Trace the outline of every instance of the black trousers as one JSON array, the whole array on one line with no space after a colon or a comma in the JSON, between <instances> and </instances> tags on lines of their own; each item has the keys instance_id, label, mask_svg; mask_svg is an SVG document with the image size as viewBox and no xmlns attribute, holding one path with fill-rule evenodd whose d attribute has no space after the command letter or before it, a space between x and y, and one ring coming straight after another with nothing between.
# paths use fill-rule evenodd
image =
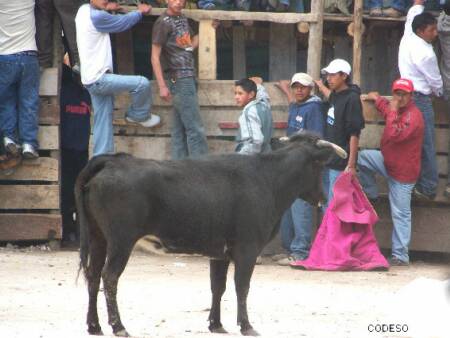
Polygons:
<instances>
[{"instance_id":1,"label":"black trousers","mask_svg":"<svg viewBox=\"0 0 450 338\"><path fill-rule=\"evenodd\" d=\"M67 43L69 50L69 55L72 65L79 63L79 59L76 41L75 17L82 2L79 0L36 0L35 6L36 28L36 40L39 53L39 60L40 66L47 68L53 66L53 21L55 12L58 14Z\"/></svg>"},{"instance_id":2,"label":"black trousers","mask_svg":"<svg viewBox=\"0 0 450 338\"><path fill-rule=\"evenodd\" d=\"M78 238L79 230L76 224L73 220L73 213L75 210L75 199L74 192L75 182L77 177L88 161L88 150L82 151L67 149L61 149L61 208L63 228L63 240L67 240L70 233L74 233Z\"/></svg>"}]
</instances>

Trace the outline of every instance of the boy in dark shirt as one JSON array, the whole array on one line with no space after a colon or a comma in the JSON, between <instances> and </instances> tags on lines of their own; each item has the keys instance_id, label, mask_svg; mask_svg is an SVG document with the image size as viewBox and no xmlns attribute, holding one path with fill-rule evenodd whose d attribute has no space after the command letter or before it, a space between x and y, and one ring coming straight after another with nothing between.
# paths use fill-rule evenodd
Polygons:
<instances>
[{"instance_id":1,"label":"boy in dark shirt","mask_svg":"<svg viewBox=\"0 0 450 338\"><path fill-rule=\"evenodd\" d=\"M334 182L342 171L350 171L356 178L356 171L357 155L360 132L364 127L364 120L362 112L362 105L360 99L360 90L358 86L350 83L351 66L347 61L340 59L334 59L326 68L322 69L322 73L326 75L329 88L324 85L320 80L316 82L324 96L328 98L329 106L326 118L325 139L338 145L345 149L349 155L347 159L342 159L335 155L328 161L324 175L324 187L328 202L332 199Z\"/></svg>"}]
</instances>

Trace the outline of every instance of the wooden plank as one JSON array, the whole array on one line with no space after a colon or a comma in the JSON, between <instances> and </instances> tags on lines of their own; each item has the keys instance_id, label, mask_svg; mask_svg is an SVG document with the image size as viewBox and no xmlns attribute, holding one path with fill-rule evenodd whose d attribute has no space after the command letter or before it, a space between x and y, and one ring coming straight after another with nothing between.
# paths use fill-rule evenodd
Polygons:
<instances>
[{"instance_id":1,"label":"wooden plank","mask_svg":"<svg viewBox=\"0 0 450 338\"><path fill-rule=\"evenodd\" d=\"M233 26L233 57L233 78L237 80L243 78L247 76L246 65L246 61L245 38L245 26Z\"/></svg>"},{"instance_id":2,"label":"wooden plank","mask_svg":"<svg viewBox=\"0 0 450 338\"><path fill-rule=\"evenodd\" d=\"M134 53L133 38L133 34L132 30L127 30L127 31L119 33L115 35L116 46L115 51L116 49L116 58L117 62L118 74L131 75L135 73L134 68Z\"/></svg>"},{"instance_id":3,"label":"wooden plank","mask_svg":"<svg viewBox=\"0 0 450 338\"><path fill-rule=\"evenodd\" d=\"M42 150L58 150L59 148L59 127L57 126L41 126L39 127L38 136L39 148Z\"/></svg>"},{"instance_id":4,"label":"wooden plank","mask_svg":"<svg viewBox=\"0 0 450 338\"><path fill-rule=\"evenodd\" d=\"M57 96L58 94L58 80L59 82L58 73L58 68L48 68L44 69L41 75L40 80L39 95L42 96Z\"/></svg>"},{"instance_id":5,"label":"wooden plank","mask_svg":"<svg viewBox=\"0 0 450 338\"><path fill-rule=\"evenodd\" d=\"M263 21L285 23L310 22L317 22L317 15L309 13L286 13L264 12L229 11L221 10L216 10L184 9L181 11L185 16L196 21L206 20L237 21ZM159 16L166 11L166 8L153 8L150 15ZM127 10L134 10L137 8L133 6L122 6Z\"/></svg>"},{"instance_id":6,"label":"wooden plank","mask_svg":"<svg viewBox=\"0 0 450 338\"><path fill-rule=\"evenodd\" d=\"M310 25L310 29L309 33L308 44L307 69L307 73L315 79L320 78L321 61L322 51L323 29L323 24L324 0L315 0L311 2L311 12L313 15L317 15L317 19L316 23Z\"/></svg>"},{"instance_id":7,"label":"wooden plank","mask_svg":"<svg viewBox=\"0 0 450 338\"><path fill-rule=\"evenodd\" d=\"M353 25L354 29L353 34L353 67L352 71L353 77L353 83L360 85L361 83L361 68L362 42L363 26L362 22L363 6L363 0L354 0L354 10Z\"/></svg>"},{"instance_id":8,"label":"wooden plank","mask_svg":"<svg viewBox=\"0 0 450 338\"><path fill-rule=\"evenodd\" d=\"M0 172L0 180L6 180L31 181L29 180L37 181L41 181L58 182L59 178L59 161L56 159L45 157L40 157L37 162L33 161L31 162L24 160L21 165L16 168L12 175L5 175Z\"/></svg>"},{"instance_id":9,"label":"wooden plank","mask_svg":"<svg viewBox=\"0 0 450 338\"><path fill-rule=\"evenodd\" d=\"M214 80L217 76L216 36L216 30L213 26L213 20L201 20L199 26L199 52L198 50L199 60L198 64L199 70L199 79Z\"/></svg>"},{"instance_id":10,"label":"wooden plank","mask_svg":"<svg viewBox=\"0 0 450 338\"><path fill-rule=\"evenodd\" d=\"M0 209L59 209L59 185L0 185Z\"/></svg>"},{"instance_id":11,"label":"wooden plank","mask_svg":"<svg viewBox=\"0 0 450 338\"><path fill-rule=\"evenodd\" d=\"M269 40L269 81L277 81L281 79L289 79L296 72L297 50L297 40L295 34L295 25L290 25L275 23L270 23Z\"/></svg>"},{"instance_id":12,"label":"wooden plank","mask_svg":"<svg viewBox=\"0 0 450 338\"><path fill-rule=\"evenodd\" d=\"M45 99L41 99L40 101L39 114L39 124L52 125L56 125L60 124L60 108L58 104L56 104L52 103Z\"/></svg>"},{"instance_id":13,"label":"wooden plank","mask_svg":"<svg viewBox=\"0 0 450 338\"><path fill-rule=\"evenodd\" d=\"M34 240L45 240L62 239L62 220L61 215L37 214L0 214L0 241L11 241Z\"/></svg>"},{"instance_id":14,"label":"wooden plank","mask_svg":"<svg viewBox=\"0 0 450 338\"><path fill-rule=\"evenodd\" d=\"M438 252L450 252L450 227L448 222L449 210L447 207L434 207L414 206L412 210L412 232L410 250L416 250ZM375 207L381 220L376 224L374 228L377 239L382 248L391 248L392 222L388 201L376 203Z\"/></svg>"}]
</instances>

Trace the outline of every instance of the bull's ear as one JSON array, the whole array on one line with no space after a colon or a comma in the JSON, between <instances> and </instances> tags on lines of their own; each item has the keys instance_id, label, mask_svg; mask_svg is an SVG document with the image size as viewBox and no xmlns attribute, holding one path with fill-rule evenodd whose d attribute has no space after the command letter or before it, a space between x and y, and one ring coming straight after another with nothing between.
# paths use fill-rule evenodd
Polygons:
<instances>
[{"instance_id":1,"label":"bull's ear","mask_svg":"<svg viewBox=\"0 0 450 338\"><path fill-rule=\"evenodd\" d=\"M333 156L335 156L335 152L333 148L329 147L325 147L323 148L316 148L313 155L314 160L324 164L325 163Z\"/></svg>"}]
</instances>

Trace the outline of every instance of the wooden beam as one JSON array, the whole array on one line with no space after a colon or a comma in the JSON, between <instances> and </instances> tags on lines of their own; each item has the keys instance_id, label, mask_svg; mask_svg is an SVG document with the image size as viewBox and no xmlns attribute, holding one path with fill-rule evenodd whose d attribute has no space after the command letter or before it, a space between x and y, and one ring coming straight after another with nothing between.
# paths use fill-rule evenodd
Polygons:
<instances>
[{"instance_id":1,"label":"wooden beam","mask_svg":"<svg viewBox=\"0 0 450 338\"><path fill-rule=\"evenodd\" d=\"M320 75L321 63L322 48L323 30L323 18L324 0L313 0L311 3L311 13L317 16L317 20L315 23L311 23L310 27L308 43L307 69L307 73L315 79L319 79Z\"/></svg>"},{"instance_id":2,"label":"wooden beam","mask_svg":"<svg viewBox=\"0 0 450 338\"><path fill-rule=\"evenodd\" d=\"M133 37L133 33L131 29L126 31L115 35L116 46L117 65L119 74L130 75L135 74L134 65L134 58Z\"/></svg>"},{"instance_id":3,"label":"wooden beam","mask_svg":"<svg viewBox=\"0 0 450 338\"><path fill-rule=\"evenodd\" d=\"M18 166L11 175L5 175L0 172L0 180L5 181L11 180L18 181L41 181L58 182L59 178L59 161L56 159L45 157L40 157L38 163L30 163L27 161L22 161L21 165Z\"/></svg>"},{"instance_id":4,"label":"wooden beam","mask_svg":"<svg viewBox=\"0 0 450 338\"><path fill-rule=\"evenodd\" d=\"M275 23L270 23L269 42L269 81L277 81L281 79L289 79L296 72L297 50L297 40L295 36L295 29L294 25L290 25Z\"/></svg>"},{"instance_id":5,"label":"wooden beam","mask_svg":"<svg viewBox=\"0 0 450 338\"><path fill-rule=\"evenodd\" d=\"M0 214L0 241L11 241L34 240L45 240L62 239L62 220L61 215L39 214Z\"/></svg>"},{"instance_id":6,"label":"wooden beam","mask_svg":"<svg viewBox=\"0 0 450 338\"><path fill-rule=\"evenodd\" d=\"M40 126L38 132L38 136L39 148L45 150L58 150L59 148L59 127L57 126Z\"/></svg>"},{"instance_id":7,"label":"wooden beam","mask_svg":"<svg viewBox=\"0 0 450 338\"><path fill-rule=\"evenodd\" d=\"M39 95L42 96L57 96L58 94L58 68L45 68L41 74L40 79Z\"/></svg>"},{"instance_id":8,"label":"wooden beam","mask_svg":"<svg viewBox=\"0 0 450 338\"><path fill-rule=\"evenodd\" d=\"M217 75L217 66L216 43L216 30L213 26L213 20L201 20L199 26L199 79L211 80L216 79Z\"/></svg>"},{"instance_id":9,"label":"wooden beam","mask_svg":"<svg viewBox=\"0 0 450 338\"><path fill-rule=\"evenodd\" d=\"M361 84L361 65L362 45L363 23L362 25L363 13L363 0L354 0L354 9L353 32L353 78L353 83L354 83L360 86Z\"/></svg>"},{"instance_id":10,"label":"wooden beam","mask_svg":"<svg viewBox=\"0 0 450 338\"><path fill-rule=\"evenodd\" d=\"M60 124L60 108L59 104L55 104L50 102L46 99L41 99L40 101L39 114L39 124L50 125L56 125Z\"/></svg>"},{"instance_id":11,"label":"wooden beam","mask_svg":"<svg viewBox=\"0 0 450 338\"><path fill-rule=\"evenodd\" d=\"M245 27L241 26L233 26L233 47L232 45L233 51L233 78L236 80L243 78L247 76L246 65L246 60L245 37Z\"/></svg>"},{"instance_id":12,"label":"wooden beam","mask_svg":"<svg viewBox=\"0 0 450 338\"><path fill-rule=\"evenodd\" d=\"M0 209L59 209L59 185L0 185Z\"/></svg>"}]
</instances>

